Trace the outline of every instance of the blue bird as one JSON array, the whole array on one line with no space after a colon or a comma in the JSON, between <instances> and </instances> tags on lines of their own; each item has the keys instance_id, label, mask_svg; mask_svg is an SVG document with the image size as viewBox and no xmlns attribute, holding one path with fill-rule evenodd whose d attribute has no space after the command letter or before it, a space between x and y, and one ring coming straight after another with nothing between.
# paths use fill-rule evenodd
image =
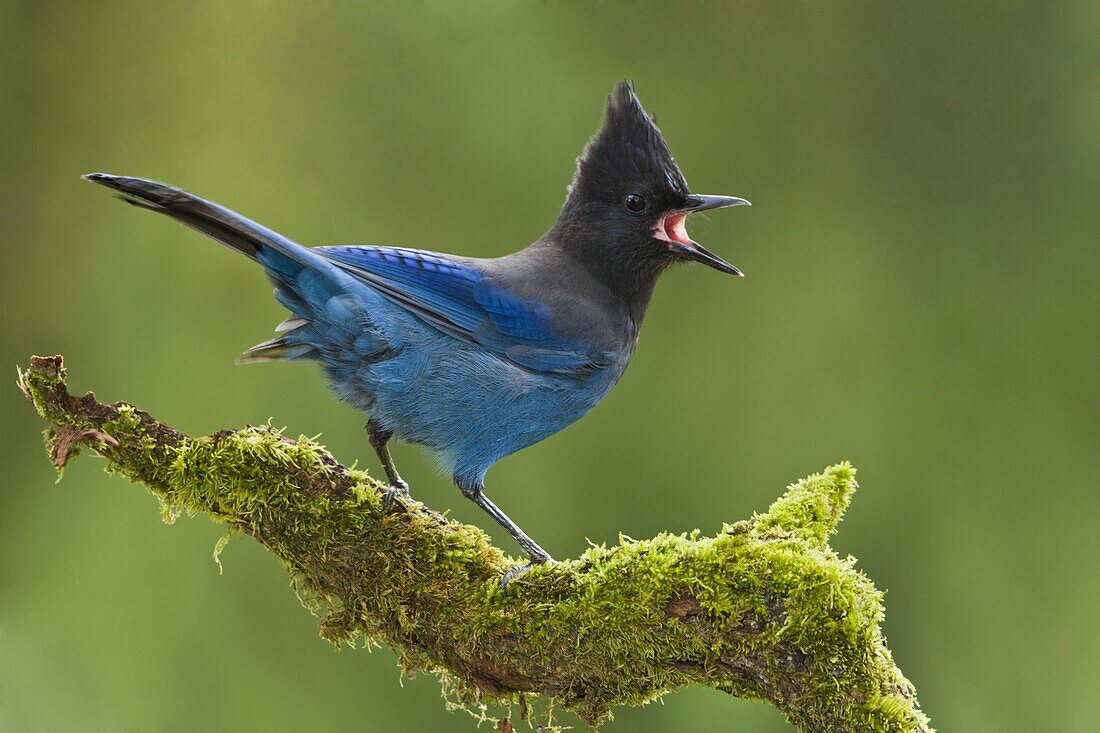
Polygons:
<instances>
[{"instance_id":1,"label":"blue bird","mask_svg":"<svg viewBox=\"0 0 1100 733\"><path fill-rule=\"evenodd\" d=\"M292 314L275 328L278 336L246 350L240 362L313 359L321 363L337 396L370 415L366 432L388 478L387 506L409 493L386 447L393 436L435 451L461 491L511 534L535 564L553 559L484 494L485 473L497 460L555 434L591 410L621 378L635 350L642 321L658 275L674 262L695 261L732 275L741 272L687 237L684 220L691 212L749 203L742 198L693 194L654 121L642 107L630 82L621 82L609 97L603 124L582 153L560 214L551 228L527 248L497 259L481 259L389 246L303 246L228 209L167 185L144 179L92 172L83 178L118 191L127 202L167 215L258 262L276 286L275 298Z\"/></svg>"}]
</instances>

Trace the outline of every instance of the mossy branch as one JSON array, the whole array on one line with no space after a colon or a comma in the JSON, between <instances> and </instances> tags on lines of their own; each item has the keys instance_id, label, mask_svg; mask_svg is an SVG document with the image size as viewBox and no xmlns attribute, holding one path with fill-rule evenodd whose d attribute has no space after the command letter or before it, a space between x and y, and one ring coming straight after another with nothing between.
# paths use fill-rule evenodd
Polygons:
<instances>
[{"instance_id":1,"label":"mossy branch","mask_svg":"<svg viewBox=\"0 0 1100 733\"><path fill-rule=\"evenodd\" d=\"M861 572L826 545L856 487L853 467L842 463L792 485L764 514L725 526L718 536L670 535L591 548L577 559L534 568L502 589L499 580L511 563L478 528L451 521L416 502L383 511L378 484L365 473L342 466L320 446L304 438L292 440L267 427L223 431L201 439L187 436L126 403L102 404L90 393L80 398L68 394L62 358L34 356L18 384L47 422L50 457L60 469L83 445L106 457L109 468L149 487L170 515L206 513L257 539L284 562L321 615L321 635L337 643L364 636L397 649L405 669L440 673L465 703L525 704L534 693L596 725L610 716L613 706L642 704L686 684L706 685L739 697L770 701L802 731L931 731L910 684L895 665L881 633L882 595Z\"/></svg>"}]
</instances>

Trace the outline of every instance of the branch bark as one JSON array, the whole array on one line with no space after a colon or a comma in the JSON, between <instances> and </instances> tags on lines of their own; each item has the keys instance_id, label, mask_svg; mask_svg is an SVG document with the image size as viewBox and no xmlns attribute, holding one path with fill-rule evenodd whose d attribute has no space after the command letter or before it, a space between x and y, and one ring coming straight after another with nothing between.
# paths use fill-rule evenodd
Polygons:
<instances>
[{"instance_id":1,"label":"branch bark","mask_svg":"<svg viewBox=\"0 0 1100 733\"><path fill-rule=\"evenodd\" d=\"M102 404L90 393L78 398L68 393L62 357L33 357L18 384L48 424L47 445L53 465L61 468L84 446L107 458L109 468L149 487L168 515L206 513L261 542L285 563L321 621L321 635L337 644L363 636L397 649L405 670L439 673L465 704L525 704L536 694L596 725L609 718L614 706L642 704L683 685L698 684L775 705L801 731L932 731L911 686L894 663L881 633L882 595L849 559L840 559L827 543L856 489L853 467L842 463L790 486L766 513L728 525L716 536L662 534L652 539L591 548L579 558L531 570L502 589L498 580L512 563L478 528L450 521L419 503L405 503L386 513L380 502L381 485L363 472L342 466L325 449L303 437L293 441L268 427L250 427L194 439L126 403Z\"/></svg>"}]
</instances>

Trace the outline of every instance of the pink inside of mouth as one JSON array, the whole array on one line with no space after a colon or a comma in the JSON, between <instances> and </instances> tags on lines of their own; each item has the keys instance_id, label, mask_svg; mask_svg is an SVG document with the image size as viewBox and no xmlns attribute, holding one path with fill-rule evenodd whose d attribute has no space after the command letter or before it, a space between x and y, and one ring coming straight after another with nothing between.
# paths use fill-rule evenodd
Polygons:
<instances>
[{"instance_id":1,"label":"pink inside of mouth","mask_svg":"<svg viewBox=\"0 0 1100 733\"><path fill-rule=\"evenodd\" d=\"M686 231L685 223L688 212L674 212L662 216L655 224L652 232L654 237L671 245L676 244L686 247L692 247L693 243Z\"/></svg>"}]
</instances>

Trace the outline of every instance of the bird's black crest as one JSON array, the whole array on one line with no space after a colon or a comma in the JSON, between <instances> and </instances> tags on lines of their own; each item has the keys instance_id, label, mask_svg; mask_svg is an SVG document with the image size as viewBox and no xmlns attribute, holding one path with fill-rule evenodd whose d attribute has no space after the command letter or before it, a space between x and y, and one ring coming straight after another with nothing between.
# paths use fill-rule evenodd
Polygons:
<instances>
[{"instance_id":1,"label":"bird's black crest","mask_svg":"<svg viewBox=\"0 0 1100 733\"><path fill-rule=\"evenodd\" d=\"M614 199L626 193L621 187L629 183L644 182L667 189L672 193L688 193L687 182L675 161L658 127L642 106L630 81L621 81L615 88L609 98L602 127L590 141L578 161L576 174L571 189L577 189L588 196Z\"/></svg>"}]
</instances>

